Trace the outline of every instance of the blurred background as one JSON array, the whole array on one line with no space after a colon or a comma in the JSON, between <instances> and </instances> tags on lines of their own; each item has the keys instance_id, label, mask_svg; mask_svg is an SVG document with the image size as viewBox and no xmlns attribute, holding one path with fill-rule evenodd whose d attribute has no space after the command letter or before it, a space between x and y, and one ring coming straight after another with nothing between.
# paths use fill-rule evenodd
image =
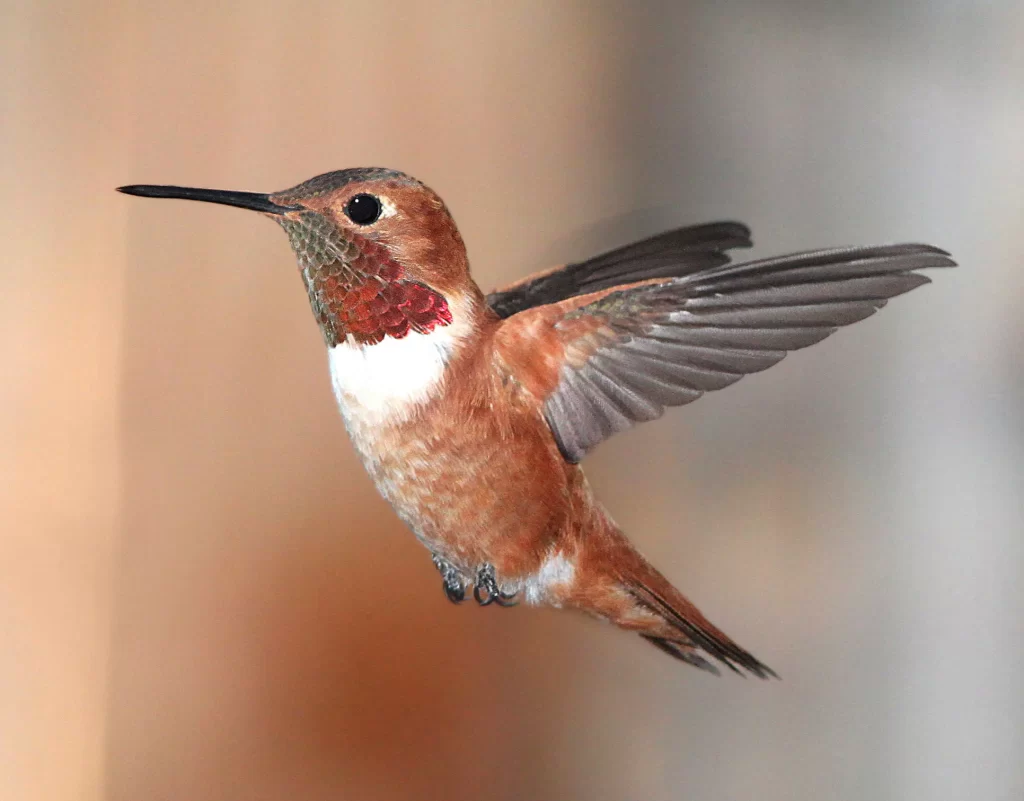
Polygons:
<instances>
[{"instance_id":1,"label":"blurred background","mask_svg":"<svg viewBox=\"0 0 1024 801\"><path fill-rule=\"evenodd\" d=\"M0 236L0 797L31 800L478 799L1021 799L1024 791L1024 392L1024 251L1024 9L1019 2L848 2L448 3L35 3L5 0L0 35L0 143L4 152ZM712 677L681 666L630 636L565 613L448 605L428 556L378 497L350 448L330 391L325 355L284 235L265 219L230 208L125 198L112 188L141 181L272 192L329 169L365 165L399 167L425 180L449 202L483 288L681 224L734 217L754 227L758 256L820 246L918 240L947 247L963 265L869 319L769 371L602 445L586 466L600 496L643 551L725 630L781 674L779 683Z\"/></svg>"}]
</instances>

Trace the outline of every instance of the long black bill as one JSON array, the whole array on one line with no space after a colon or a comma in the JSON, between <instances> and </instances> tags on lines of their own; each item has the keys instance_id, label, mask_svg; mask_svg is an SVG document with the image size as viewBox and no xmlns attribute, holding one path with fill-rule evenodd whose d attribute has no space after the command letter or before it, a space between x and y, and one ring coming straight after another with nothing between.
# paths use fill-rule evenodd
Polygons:
<instances>
[{"instance_id":1,"label":"long black bill","mask_svg":"<svg viewBox=\"0 0 1024 801\"><path fill-rule=\"evenodd\" d=\"M299 210L300 206L284 206L273 203L268 194L171 186L149 185L118 186L117 191L131 195L146 197L184 199L228 205L266 213L281 215L287 212Z\"/></svg>"}]
</instances>

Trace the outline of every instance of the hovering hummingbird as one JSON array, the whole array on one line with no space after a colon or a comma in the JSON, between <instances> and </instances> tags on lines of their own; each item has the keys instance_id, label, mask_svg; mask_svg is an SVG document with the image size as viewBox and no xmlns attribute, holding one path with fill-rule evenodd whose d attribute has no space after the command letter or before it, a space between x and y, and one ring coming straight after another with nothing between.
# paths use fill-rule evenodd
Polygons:
<instances>
[{"instance_id":1,"label":"hovering hummingbird","mask_svg":"<svg viewBox=\"0 0 1024 801\"><path fill-rule=\"evenodd\" d=\"M334 392L352 442L378 489L432 555L449 601L462 602L469 587L480 605L526 603L576 609L634 632L681 661L718 674L712 660L765 679L776 674L724 634L641 555L594 497L578 462L598 444L613 434L778 363L790 351L808 346L880 309L888 299L929 282L918 269L955 266L946 251L920 244L818 250L730 266L727 250L751 246L750 230L737 222L720 222L673 230L584 261L541 272L485 296L470 275L466 249L450 212L437 194L412 177L391 169L367 168L328 172L282 192L267 194L149 185L120 187L126 194L213 202L255 210L275 219L287 233L326 346Z\"/></svg>"}]
</instances>

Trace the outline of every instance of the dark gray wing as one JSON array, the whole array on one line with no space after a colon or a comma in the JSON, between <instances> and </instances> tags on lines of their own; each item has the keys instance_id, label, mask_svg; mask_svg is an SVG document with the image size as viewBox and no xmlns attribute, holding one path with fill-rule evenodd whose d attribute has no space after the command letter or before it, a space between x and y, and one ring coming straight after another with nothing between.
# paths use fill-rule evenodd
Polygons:
<instances>
[{"instance_id":1,"label":"dark gray wing","mask_svg":"<svg viewBox=\"0 0 1024 801\"><path fill-rule=\"evenodd\" d=\"M916 270L956 266L945 251L925 244L823 250L709 269L677 279L613 291L565 313L553 324L566 351L557 383L545 402L544 413L566 460L575 462L604 439L639 422L659 418L666 406L681 405L736 382L745 374L761 371L780 361L787 352L814 344L840 328L870 316L890 298L930 282Z\"/></svg>"},{"instance_id":2,"label":"dark gray wing","mask_svg":"<svg viewBox=\"0 0 1024 801\"><path fill-rule=\"evenodd\" d=\"M530 277L490 294L486 298L488 305L503 319L529 308L554 303L572 297L646 279L676 277L726 264L730 260L725 250L751 246L750 231L745 225L735 222L717 222L675 229L611 251L582 262L571 264Z\"/></svg>"}]
</instances>

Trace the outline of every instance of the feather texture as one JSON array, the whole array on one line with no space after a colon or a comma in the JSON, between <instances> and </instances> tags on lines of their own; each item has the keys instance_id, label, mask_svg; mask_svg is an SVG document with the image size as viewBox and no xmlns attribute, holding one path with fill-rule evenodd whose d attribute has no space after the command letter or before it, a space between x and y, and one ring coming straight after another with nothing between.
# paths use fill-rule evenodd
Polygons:
<instances>
[{"instance_id":1,"label":"feather texture","mask_svg":"<svg viewBox=\"0 0 1024 801\"><path fill-rule=\"evenodd\" d=\"M564 300L569 298L642 280L676 277L726 264L730 259L725 253L728 249L751 246L750 231L745 225L735 222L717 222L672 230L605 253L582 262L570 264L534 275L489 294L485 301L500 317L505 318L527 309Z\"/></svg>"},{"instance_id":2,"label":"feather texture","mask_svg":"<svg viewBox=\"0 0 1024 801\"><path fill-rule=\"evenodd\" d=\"M734 265L718 265L665 281L655 280L599 292L562 304L548 317L564 353L556 383L545 400L544 414L566 460L576 462L598 443L636 423L660 417L665 407L693 402L704 393L726 387L747 374L767 369L791 351L817 343L839 328L869 317L893 297L930 282L916 270L955 265L946 252L927 245L908 245L822 250Z\"/></svg>"}]
</instances>

